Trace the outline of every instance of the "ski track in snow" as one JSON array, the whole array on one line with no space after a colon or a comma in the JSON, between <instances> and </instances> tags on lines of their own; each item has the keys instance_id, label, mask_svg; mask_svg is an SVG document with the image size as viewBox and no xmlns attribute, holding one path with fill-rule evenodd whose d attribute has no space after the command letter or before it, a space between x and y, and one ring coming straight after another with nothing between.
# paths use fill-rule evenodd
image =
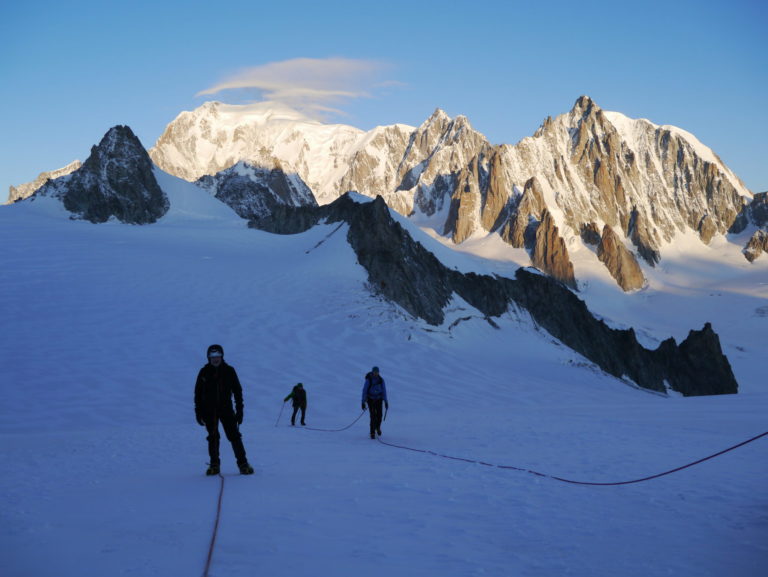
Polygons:
<instances>
[{"instance_id":1,"label":"ski track in snow","mask_svg":"<svg viewBox=\"0 0 768 577\"><path fill-rule=\"evenodd\" d=\"M205 478L205 432L194 421L191 394L207 345L218 341L243 382L245 399L244 441L256 475L238 476L229 444L222 438L223 509L210 576L389 576L397 575L575 577L675 575L705 577L759 577L768 568L768 497L765 490L768 444L765 438L708 462L654 481L621 487L580 487L533 475L388 447L367 438L367 414L349 430L331 433L290 427L288 405L275 427L284 396L301 380L309 393L308 425L320 428L343 428L359 416L362 376L374 364L381 366L391 399L382 439L409 447L585 481L618 482L658 473L712 454L767 430L768 391L761 371L767 317L749 316L738 292L723 292L711 321L746 344L736 377L749 384L740 395L696 398L665 397L639 390L612 378L532 326L526 315L510 311L495 330L479 317L448 329L453 320L472 314L456 301L443 327L428 327L365 292L366 276L346 242L346 227L321 226L301 235L277 236L250 230L224 210L214 219L198 217L212 199L188 196L183 214L177 209L158 224L143 227L71 221L43 201L0 208L3 379L0 412L0 575L12 577L166 576L202 574L215 518L219 478ZM656 299L673 312L680 302L667 295ZM619 302L603 301L604 310L622 310ZM180 194L194 194L182 186L171 200L177 208ZM726 354L736 350L724 339Z\"/></svg>"}]
</instances>

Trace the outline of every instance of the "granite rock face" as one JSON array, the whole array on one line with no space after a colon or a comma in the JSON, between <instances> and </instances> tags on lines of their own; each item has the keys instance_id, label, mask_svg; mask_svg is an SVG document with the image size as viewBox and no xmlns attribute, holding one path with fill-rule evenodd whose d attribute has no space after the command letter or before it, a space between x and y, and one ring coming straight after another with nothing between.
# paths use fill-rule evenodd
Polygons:
<instances>
[{"instance_id":1,"label":"granite rock face","mask_svg":"<svg viewBox=\"0 0 768 577\"><path fill-rule=\"evenodd\" d=\"M576 288L573 266L570 260L565 242L561 236L549 211L544 210L541 221L536 232L536 239L532 258L534 266L574 289Z\"/></svg>"},{"instance_id":2,"label":"granite rock face","mask_svg":"<svg viewBox=\"0 0 768 577\"><path fill-rule=\"evenodd\" d=\"M745 257L751 263L764 253L768 253L768 233L764 230L757 230L751 237L743 251Z\"/></svg>"},{"instance_id":3,"label":"granite rock face","mask_svg":"<svg viewBox=\"0 0 768 577\"><path fill-rule=\"evenodd\" d=\"M501 227L500 236L513 247L528 249L530 253L534 249L538 224L546 207L541 189L535 177L531 177L525 184L521 195L512 199L509 205L508 213Z\"/></svg>"},{"instance_id":4,"label":"granite rock face","mask_svg":"<svg viewBox=\"0 0 768 577\"><path fill-rule=\"evenodd\" d=\"M95 223L101 223L113 218L127 224L146 224L153 223L167 212L170 206L168 198L158 184L153 171L153 165L146 151L128 126L116 126L109 130L97 146L92 147L90 155L80 168L70 174L48 182L33 195L58 197L67 210L77 217Z\"/></svg>"},{"instance_id":5,"label":"granite rock face","mask_svg":"<svg viewBox=\"0 0 768 577\"><path fill-rule=\"evenodd\" d=\"M614 279L625 292L642 288L646 280L638 263L634 256L620 241L616 234L609 225L605 225L597 249L597 256L605 265Z\"/></svg>"}]
</instances>

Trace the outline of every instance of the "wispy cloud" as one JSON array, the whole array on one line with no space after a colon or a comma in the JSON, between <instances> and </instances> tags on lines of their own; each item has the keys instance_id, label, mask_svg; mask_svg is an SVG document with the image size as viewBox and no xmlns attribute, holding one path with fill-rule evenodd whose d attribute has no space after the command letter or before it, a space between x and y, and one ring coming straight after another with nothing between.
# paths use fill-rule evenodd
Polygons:
<instances>
[{"instance_id":1,"label":"wispy cloud","mask_svg":"<svg viewBox=\"0 0 768 577\"><path fill-rule=\"evenodd\" d=\"M371 97L378 86L393 85L392 81L382 82L381 77L389 67L386 63L378 61L338 58L319 59L298 58L245 69L198 93L197 96L207 96L235 90L245 90L259 92L260 99L283 103L311 115L345 114L337 107L350 100Z\"/></svg>"}]
</instances>

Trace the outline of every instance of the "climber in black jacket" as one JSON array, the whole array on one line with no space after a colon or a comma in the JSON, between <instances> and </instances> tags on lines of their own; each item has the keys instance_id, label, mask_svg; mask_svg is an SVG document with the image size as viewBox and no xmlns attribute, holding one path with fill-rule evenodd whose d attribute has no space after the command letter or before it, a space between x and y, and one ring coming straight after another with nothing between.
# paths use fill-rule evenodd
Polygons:
<instances>
[{"instance_id":1,"label":"climber in black jacket","mask_svg":"<svg viewBox=\"0 0 768 577\"><path fill-rule=\"evenodd\" d=\"M286 402L290 399L292 399L293 411L291 419L291 426L295 425L295 421L298 411L301 410L301 417L300 421L302 426L306 426L305 419L307 404L307 394L302 383L299 383L294 386L290 394L285 397L284 402Z\"/></svg>"},{"instance_id":2,"label":"climber in black jacket","mask_svg":"<svg viewBox=\"0 0 768 577\"><path fill-rule=\"evenodd\" d=\"M211 345L207 351L208 363L200 369L196 382L194 399L196 419L199 425L207 427L210 463L206 475L218 475L220 471L220 461L219 450L220 436L218 426L220 422L227 438L231 443L239 469L242 474L251 474L255 472L248 462L239 427L243 420L243 399L242 388L235 369L223 360L223 348L219 345ZM233 411L232 400L234 396L235 408Z\"/></svg>"}]
</instances>

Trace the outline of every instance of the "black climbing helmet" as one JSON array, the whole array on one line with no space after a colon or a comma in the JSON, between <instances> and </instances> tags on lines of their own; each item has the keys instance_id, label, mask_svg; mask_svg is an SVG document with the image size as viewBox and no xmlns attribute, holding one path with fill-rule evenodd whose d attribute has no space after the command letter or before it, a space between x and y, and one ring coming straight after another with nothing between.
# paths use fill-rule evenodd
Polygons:
<instances>
[{"instance_id":1,"label":"black climbing helmet","mask_svg":"<svg viewBox=\"0 0 768 577\"><path fill-rule=\"evenodd\" d=\"M213 344L208 347L207 352L207 358L216 357L223 357L223 347L217 344Z\"/></svg>"}]
</instances>

